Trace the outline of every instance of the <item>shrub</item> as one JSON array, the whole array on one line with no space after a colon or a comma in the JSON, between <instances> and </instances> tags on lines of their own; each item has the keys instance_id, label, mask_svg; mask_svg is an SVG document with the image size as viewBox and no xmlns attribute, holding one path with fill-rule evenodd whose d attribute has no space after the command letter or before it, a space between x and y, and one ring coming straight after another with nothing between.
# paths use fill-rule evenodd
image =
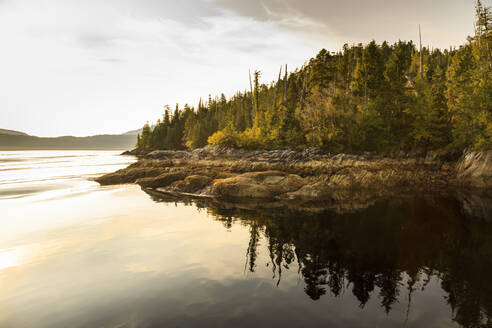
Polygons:
<instances>
[{"instance_id":1,"label":"shrub","mask_svg":"<svg viewBox=\"0 0 492 328\"><path fill-rule=\"evenodd\" d=\"M222 130L220 130L211 135L208 139L208 144L213 145L215 145L225 147L237 148L239 147L238 142L238 133L233 129L228 126Z\"/></svg>"}]
</instances>

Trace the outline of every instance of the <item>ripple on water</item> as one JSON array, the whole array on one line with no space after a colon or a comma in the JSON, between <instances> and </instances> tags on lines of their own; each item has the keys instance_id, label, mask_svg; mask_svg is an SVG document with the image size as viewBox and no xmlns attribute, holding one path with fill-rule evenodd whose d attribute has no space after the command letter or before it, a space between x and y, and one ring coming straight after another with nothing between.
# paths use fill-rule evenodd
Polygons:
<instances>
[{"instance_id":1,"label":"ripple on water","mask_svg":"<svg viewBox=\"0 0 492 328\"><path fill-rule=\"evenodd\" d=\"M59 197L64 195L68 196L76 193L93 191L93 183L87 183L90 179L96 176L123 168L135 161L133 157L119 156L119 151L5 151L0 153L0 200L30 197L46 193L45 197Z\"/></svg>"},{"instance_id":2,"label":"ripple on water","mask_svg":"<svg viewBox=\"0 0 492 328\"><path fill-rule=\"evenodd\" d=\"M50 191L69 188L71 185L63 184L41 184L39 185L29 185L18 187L12 187L0 189L0 199L7 199L20 198L32 195Z\"/></svg>"}]
</instances>

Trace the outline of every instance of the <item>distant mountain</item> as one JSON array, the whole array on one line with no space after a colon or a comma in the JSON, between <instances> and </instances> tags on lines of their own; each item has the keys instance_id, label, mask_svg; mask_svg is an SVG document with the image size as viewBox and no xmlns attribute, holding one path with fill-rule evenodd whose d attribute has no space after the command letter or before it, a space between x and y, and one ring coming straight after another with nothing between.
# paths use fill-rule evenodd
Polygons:
<instances>
[{"instance_id":1,"label":"distant mountain","mask_svg":"<svg viewBox=\"0 0 492 328\"><path fill-rule=\"evenodd\" d=\"M0 150L126 150L134 148L137 140L137 134L139 130L130 131L126 133L118 135L99 135L84 137L65 136L59 137L51 137L51 138L31 136L22 132L0 129Z\"/></svg>"},{"instance_id":2,"label":"distant mountain","mask_svg":"<svg viewBox=\"0 0 492 328\"><path fill-rule=\"evenodd\" d=\"M142 130L142 128L140 128L140 129L128 131L128 132L123 133L123 135L135 135L135 136L139 134L141 134Z\"/></svg>"},{"instance_id":3,"label":"distant mountain","mask_svg":"<svg viewBox=\"0 0 492 328\"><path fill-rule=\"evenodd\" d=\"M0 129L0 135L19 135L28 136L28 134L22 132L11 130L4 129Z\"/></svg>"}]
</instances>

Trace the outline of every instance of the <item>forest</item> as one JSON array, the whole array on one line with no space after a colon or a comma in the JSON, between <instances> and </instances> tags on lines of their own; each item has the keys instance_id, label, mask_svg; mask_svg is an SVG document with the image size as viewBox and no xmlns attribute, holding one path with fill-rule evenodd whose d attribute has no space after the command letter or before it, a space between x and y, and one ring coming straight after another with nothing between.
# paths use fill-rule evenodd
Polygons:
<instances>
[{"instance_id":1,"label":"forest","mask_svg":"<svg viewBox=\"0 0 492 328\"><path fill-rule=\"evenodd\" d=\"M393 44L371 42L367 44L346 45L338 52L322 50L302 67L290 72L287 66L281 66L277 80L269 84L261 83L261 71L250 72L250 89L236 94L228 99L223 94L219 97L209 96L207 101L200 100L196 108L185 105L182 109L178 104L174 110L166 105L163 117L154 124L146 124L138 138L137 147L143 149L190 149L202 147L208 144L247 149L291 149L314 148L329 152L355 153L368 151L379 152L406 151L433 151L450 156L461 154L464 149L487 149L492 147L492 9L478 0L476 4L475 34L469 37L463 45L442 50L425 47L401 40Z\"/></svg>"}]
</instances>

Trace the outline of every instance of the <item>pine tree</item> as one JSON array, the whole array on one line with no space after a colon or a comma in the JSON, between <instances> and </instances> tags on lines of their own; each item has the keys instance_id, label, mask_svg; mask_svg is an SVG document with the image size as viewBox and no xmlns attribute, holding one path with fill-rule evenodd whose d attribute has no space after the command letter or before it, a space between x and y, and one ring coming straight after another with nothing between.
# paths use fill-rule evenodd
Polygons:
<instances>
[{"instance_id":1,"label":"pine tree","mask_svg":"<svg viewBox=\"0 0 492 328\"><path fill-rule=\"evenodd\" d=\"M267 149L317 147L331 151L382 151L418 149L423 150L435 150L457 154L466 148L484 149L492 146L492 63L491 59L492 39L492 17L490 9L479 0L476 7L477 19L475 33L460 49L431 50L425 47L417 49L413 43L400 41L392 45L384 42L380 45L373 41L366 45L346 45L336 53L323 49L301 68L289 73L286 66L280 70L277 80L268 85L260 82L261 71L250 73L250 89L235 94L228 99L224 94L215 98L209 95L206 103L200 100L196 109L187 105L181 110L178 105L173 113L167 105L162 120L151 126L147 123L137 140L137 147L149 149L175 149L203 147L208 143L247 148L263 148Z\"/></svg>"}]
</instances>

